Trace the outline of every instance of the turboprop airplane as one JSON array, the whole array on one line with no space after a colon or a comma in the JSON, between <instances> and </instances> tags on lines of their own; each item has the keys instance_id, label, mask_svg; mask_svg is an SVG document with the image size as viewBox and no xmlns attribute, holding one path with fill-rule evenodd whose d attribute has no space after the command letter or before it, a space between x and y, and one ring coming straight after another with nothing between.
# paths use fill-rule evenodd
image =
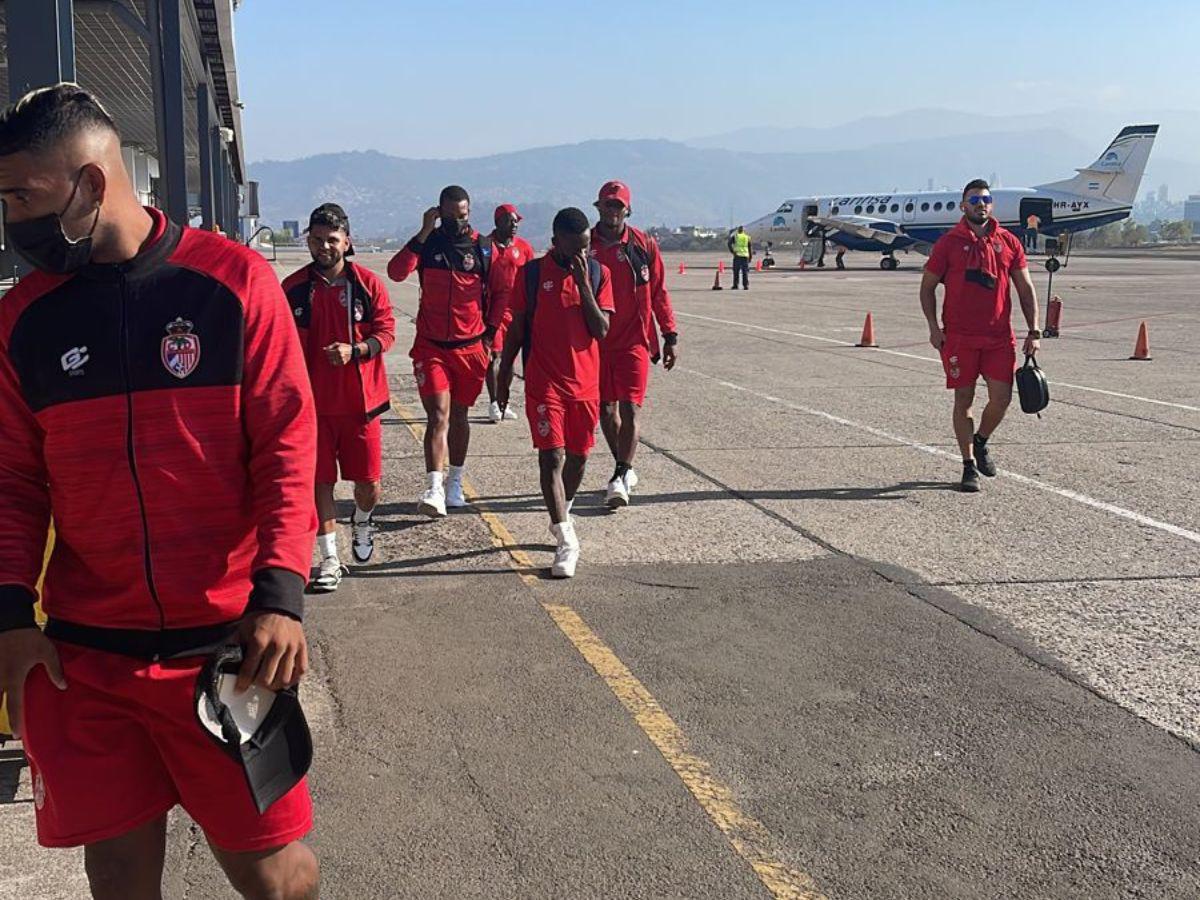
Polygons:
<instances>
[{"instance_id":1,"label":"turboprop airplane","mask_svg":"<svg viewBox=\"0 0 1200 900\"><path fill-rule=\"evenodd\" d=\"M927 254L933 243L960 220L961 191L940 191L824 196L788 199L774 212L744 226L756 243L774 244L819 239L854 250L883 253L879 266L888 271L899 267L894 252L908 247ZM1097 160L1071 178L1027 188L992 189L995 219L1022 238L1031 230L1050 237L1099 227L1129 217L1159 125L1133 125L1123 128ZM1057 259L1049 259L1046 268L1057 268Z\"/></svg>"}]
</instances>

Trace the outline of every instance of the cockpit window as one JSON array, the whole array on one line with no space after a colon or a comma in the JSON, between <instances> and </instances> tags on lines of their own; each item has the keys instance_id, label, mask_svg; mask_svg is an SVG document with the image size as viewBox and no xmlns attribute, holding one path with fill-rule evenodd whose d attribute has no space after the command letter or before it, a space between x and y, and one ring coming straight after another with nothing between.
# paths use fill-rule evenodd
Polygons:
<instances>
[{"instance_id":1,"label":"cockpit window","mask_svg":"<svg viewBox=\"0 0 1200 900\"><path fill-rule=\"evenodd\" d=\"M778 214L782 214L791 213L793 210L793 204L790 202L784 202L779 208L776 212Z\"/></svg>"}]
</instances>

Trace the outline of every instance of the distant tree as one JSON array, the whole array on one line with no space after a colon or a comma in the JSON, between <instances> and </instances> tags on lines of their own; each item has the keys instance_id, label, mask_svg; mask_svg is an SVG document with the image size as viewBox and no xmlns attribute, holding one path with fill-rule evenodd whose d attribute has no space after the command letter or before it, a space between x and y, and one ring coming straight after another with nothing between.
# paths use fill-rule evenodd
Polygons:
<instances>
[{"instance_id":1,"label":"distant tree","mask_svg":"<svg viewBox=\"0 0 1200 900\"><path fill-rule=\"evenodd\" d=\"M296 237L292 232L290 228L282 228L273 229L273 241L276 246L289 246L296 244Z\"/></svg>"},{"instance_id":2,"label":"distant tree","mask_svg":"<svg viewBox=\"0 0 1200 900\"><path fill-rule=\"evenodd\" d=\"M1186 220L1167 222L1161 226L1160 232L1162 239L1168 241L1186 243L1191 241L1193 234L1193 222Z\"/></svg>"},{"instance_id":3,"label":"distant tree","mask_svg":"<svg viewBox=\"0 0 1200 900\"><path fill-rule=\"evenodd\" d=\"M1146 226L1135 222L1131 219L1126 219L1122 225L1121 234L1121 246L1135 247L1148 241L1149 237L1149 231Z\"/></svg>"}]
</instances>

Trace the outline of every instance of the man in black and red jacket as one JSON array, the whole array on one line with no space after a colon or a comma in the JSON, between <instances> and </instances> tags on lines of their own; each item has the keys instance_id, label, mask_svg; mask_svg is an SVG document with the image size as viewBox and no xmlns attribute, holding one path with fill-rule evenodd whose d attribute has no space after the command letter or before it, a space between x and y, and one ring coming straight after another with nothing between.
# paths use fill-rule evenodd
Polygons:
<instances>
[{"instance_id":1,"label":"man in black and red jacket","mask_svg":"<svg viewBox=\"0 0 1200 900\"><path fill-rule=\"evenodd\" d=\"M282 285L300 333L317 410L316 506L319 519L317 543L322 561L311 589L324 593L336 590L347 571L337 555L334 488L339 476L354 482L355 511L352 515L352 553L357 563L369 562L374 548L373 512L381 497L382 459L381 414L391 407L383 354L395 343L394 317L386 288L379 276L347 259L353 253L348 216L339 204L325 203L311 212L306 240L313 262L288 276Z\"/></svg>"},{"instance_id":2,"label":"man in black and red jacket","mask_svg":"<svg viewBox=\"0 0 1200 900\"><path fill-rule=\"evenodd\" d=\"M0 195L6 203L6 237L35 269L0 301L0 629L0 684L29 758L39 842L50 847L85 845L85 865L95 897L159 896L168 810L180 803L201 827L232 884L251 896L316 897L318 871L314 855L298 840L311 828L312 805L304 780L259 814L241 766L204 730L197 717L197 679L209 651L232 640L244 647L239 686L279 690L298 681L308 665L301 619L315 523L312 501L315 435L312 395L291 314L272 270L262 257L216 234L180 227L138 201L122 162L120 138L110 117L86 90L64 84L30 93L0 115ZM44 579L45 634L35 626L34 607L51 517L56 537Z\"/></svg>"},{"instance_id":3,"label":"man in black and red jacket","mask_svg":"<svg viewBox=\"0 0 1200 900\"><path fill-rule=\"evenodd\" d=\"M468 412L482 391L490 362L490 349L495 329L486 322L493 274L491 241L480 236L469 223L470 201L466 190L454 184L441 190L439 205L426 210L421 229L388 264L388 276L399 283L417 271L421 287L415 339L410 355L413 360L414 375L427 417L424 448L428 482L418 506L418 511L435 519L446 515L446 508L466 506L462 483L470 435ZM447 458L449 462L449 478L444 478Z\"/></svg>"}]
</instances>

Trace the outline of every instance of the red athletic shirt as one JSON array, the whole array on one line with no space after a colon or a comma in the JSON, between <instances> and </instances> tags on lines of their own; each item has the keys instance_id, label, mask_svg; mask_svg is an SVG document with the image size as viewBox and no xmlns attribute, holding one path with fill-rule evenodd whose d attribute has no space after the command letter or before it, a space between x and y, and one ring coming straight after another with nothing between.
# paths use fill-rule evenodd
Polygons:
<instances>
[{"instance_id":1,"label":"red athletic shirt","mask_svg":"<svg viewBox=\"0 0 1200 900\"><path fill-rule=\"evenodd\" d=\"M1026 255L1020 241L991 219L985 239L995 260L995 284L992 289L966 279L966 275L976 238L965 218L936 242L924 270L940 276L944 286L943 327L947 333L1012 339L1010 274L1027 267Z\"/></svg>"},{"instance_id":2,"label":"red athletic shirt","mask_svg":"<svg viewBox=\"0 0 1200 900\"><path fill-rule=\"evenodd\" d=\"M342 275L331 283L310 264L286 277L283 285L304 349L318 415L352 415L373 418L389 408L390 400L384 357L395 341L394 316L386 287L381 279L368 269L347 260ZM361 343L367 343L369 354L343 366L330 365L324 348L334 343ZM354 329L351 337L348 305L353 300Z\"/></svg>"},{"instance_id":3,"label":"red athletic shirt","mask_svg":"<svg viewBox=\"0 0 1200 900\"><path fill-rule=\"evenodd\" d=\"M613 283L613 295L616 306L603 346L603 350L624 350L644 345L656 360L659 354L659 342L655 327L655 319L662 333L675 333L677 329L669 294L665 285L665 274L661 256L655 240L627 225L619 242L606 245L596 229L592 230L591 255L609 269ZM644 270L638 266L629 245L634 242L645 248L647 260Z\"/></svg>"},{"instance_id":4,"label":"red athletic shirt","mask_svg":"<svg viewBox=\"0 0 1200 900\"><path fill-rule=\"evenodd\" d=\"M531 329L531 349L524 367L527 397L541 397L553 392L565 400L599 400L599 343L588 330L578 288L568 270L562 269L549 252L536 263L539 267L539 290L532 322L526 320L526 328ZM527 305L523 270L515 279L511 295L511 308L514 313L526 314ZM602 267L601 287L597 300L600 309L612 312L614 307L610 273Z\"/></svg>"},{"instance_id":5,"label":"red athletic shirt","mask_svg":"<svg viewBox=\"0 0 1200 900\"><path fill-rule=\"evenodd\" d=\"M492 271L490 279L490 287L492 294L488 315L488 324L497 328L507 325L511 321L510 296L517 273L524 264L535 258L535 251L530 243L519 236L514 236L512 243L507 247L501 247L493 242L492 249Z\"/></svg>"}]
</instances>

